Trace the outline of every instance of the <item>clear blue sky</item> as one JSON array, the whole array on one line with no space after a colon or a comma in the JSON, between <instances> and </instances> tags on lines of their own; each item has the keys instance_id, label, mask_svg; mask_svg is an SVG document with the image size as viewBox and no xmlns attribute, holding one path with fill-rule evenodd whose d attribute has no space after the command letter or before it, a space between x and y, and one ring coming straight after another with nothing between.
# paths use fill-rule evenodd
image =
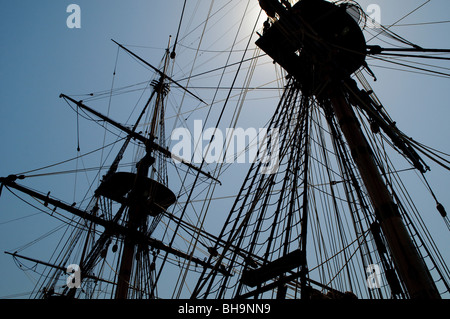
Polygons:
<instances>
[{"instance_id":1,"label":"clear blue sky","mask_svg":"<svg viewBox=\"0 0 450 319\"><path fill-rule=\"evenodd\" d=\"M116 59L117 47L110 39L126 44L151 63L159 64L170 35L176 35L183 0L156 1L152 0L94 0L59 1L49 0L36 1L26 0L11 1L1 0L0 8L0 176L26 171L76 156L76 115L59 97L59 93L78 94L109 89ZM391 116L406 134L425 144L448 153L450 149L450 137L448 121L450 117L448 94L450 79L381 68L376 66L396 66L369 61L378 78L377 82L370 81L372 86ZM4 191L0 204L0 297L31 291L34 279L18 270L11 257L3 254L30 241L55 227L58 223L40 215L12 221L30 214L34 211ZM450 49L450 24L405 25L447 20L450 7L449 0L432 0L423 7L400 22L393 30L409 40L423 47ZM222 19L216 18L202 48L209 50L227 50L233 39L227 36L226 30L240 20L245 1L241 2ZM445 251L449 236L422 183L406 177L410 181L419 209L425 211L423 218L430 221L430 228ZM393 24L426 1L422 0L359 0L364 9L374 3L380 6L383 26ZM430 163L432 170L427 176L439 199L450 213L450 189L449 172ZM186 18L182 30L182 35L202 22L211 1L189 1ZM180 51L189 57L179 59L176 69L178 79L189 73L193 54L187 47L196 47L201 28L186 38ZM118 70L120 84L125 85L147 80L150 72L144 68L125 62L126 67ZM223 66L223 56L216 58L210 53L202 51L193 74ZM69 196L68 201L72 201L73 187L65 193L62 189L64 185L54 186L52 180L44 178L42 182L32 179L28 185L44 191L55 188L55 194ZM81 9L81 29L69 29L66 25L67 5L77 3ZM88 129L90 124L82 123L81 146L83 151L88 151L100 145L93 142L96 133ZM257 0L250 4L249 24L244 26L249 34L257 12ZM261 125L268 118L260 119L256 111L247 109L243 117L252 120L258 119ZM260 107L270 109L277 103L273 96ZM240 186L240 175L232 175L227 182ZM236 193L229 184L221 194L230 195ZM228 1L216 1L214 8L218 8ZM240 55L234 55L231 62L239 61ZM448 263L449 253L442 251ZM98 108L105 112L105 103ZM192 16L198 4L197 16ZM121 116L120 109L114 115ZM245 41L238 46L245 46Z\"/></svg>"}]
</instances>

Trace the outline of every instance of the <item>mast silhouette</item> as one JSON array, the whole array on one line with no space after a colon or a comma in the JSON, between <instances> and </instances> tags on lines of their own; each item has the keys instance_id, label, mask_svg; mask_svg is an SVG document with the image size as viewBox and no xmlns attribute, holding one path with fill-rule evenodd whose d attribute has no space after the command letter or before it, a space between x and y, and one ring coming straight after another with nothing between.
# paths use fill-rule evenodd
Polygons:
<instances>
[{"instance_id":1,"label":"mast silhouette","mask_svg":"<svg viewBox=\"0 0 450 319\"><path fill-rule=\"evenodd\" d=\"M155 162L156 152L167 158L178 158L165 147L155 143L156 136L161 129L164 121L164 100L169 91L169 83L176 83L166 75L169 67L169 52L167 48L165 56L163 70L156 69L161 78L150 83L153 89L151 94L132 128L127 127L117 122L79 101L61 93L60 97L74 104L79 108L92 114L126 133L127 136L123 145L102 181L88 207L93 207L89 212L50 197L50 192L45 195L18 184L15 182L26 177L11 175L5 178L0 178L0 185L16 189L43 202L45 206L51 205L64 210L81 218L92 225L99 225L104 227L104 231L89 252L86 250L88 238L79 263L82 270L81 279L92 279L103 282L112 283L91 274L96 261L104 251L112 236L123 237L123 246L117 273L117 282L113 283L115 288L114 298L119 299L129 298L131 290L135 290L130 284L134 262L138 256L138 250L148 250L149 247L164 251L184 259L188 259L199 266L210 267L204 261L166 245L160 241L152 238L147 233L147 219L149 215L156 218L162 213L172 216L165 210L176 201L175 195L164 185L149 178L150 169ZM116 171L131 138L145 144L145 154L136 165L136 174ZM112 220L107 220L98 215L98 201L101 196L119 202L121 206ZM154 106L151 110L151 122L149 126L148 137L136 132L137 128L145 113L149 111L152 101ZM36 262L54 269L65 270L62 266L48 263L16 254L8 253L15 257ZM217 179L193 165L179 158L182 164L219 183ZM66 297L75 298L76 289L65 289ZM51 297L53 290L49 289L44 295ZM143 60L127 49L130 54ZM114 41L122 48L124 47Z\"/></svg>"},{"instance_id":2,"label":"mast silhouette","mask_svg":"<svg viewBox=\"0 0 450 319\"><path fill-rule=\"evenodd\" d=\"M351 106L345 97L343 83L350 82L349 75L358 68L365 65L366 45L360 28L345 10L345 5L337 6L322 0L302 0L293 7L286 3L282 4L277 0L259 1L271 17L278 13L280 19L266 31L279 35L282 39L264 35L259 40L261 48L301 83L304 89L313 91L322 100L329 100L337 120L349 146L352 155L375 210L375 214L391 251L397 270L405 284L411 298L427 298L436 299L440 296L427 267L418 252L406 229L405 225L373 158L373 151L362 133L359 122ZM286 45L283 41L301 51L297 60L291 58L292 52L282 52L273 48L282 44ZM295 60L304 69L312 72L306 75L302 72L298 72L298 65L293 65ZM303 49L309 55L316 58L309 60L309 56L302 60ZM299 28L304 36L302 40L297 39ZM315 87L311 87L311 81L321 82ZM322 89L324 93L319 93L318 85L326 85ZM328 16L327 21L322 20L322 16ZM331 42L325 43L324 38Z\"/></svg>"},{"instance_id":3,"label":"mast silhouette","mask_svg":"<svg viewBox=\"0 0 450 319\"><path fill-rule=\"evenodd\" d=\"M52 272L41 276L45 283L36 296L45 298L85 296L92 299L95 293L118 299L159 297L165 274L177 279L170 271L174 265L180 272L172 298L186 292L193 298L256 298L263 297L315 299L320 298L357 298L358 293L384 298L384 292L391 293L391 298L439 299L442 285L449 293L448 268L440 269L439 252L430 251L436 247L426 245L409 214L399 193L389 158L378 138L386 141L423 175L429 168L416 151L421 152L421 145L404 135L383 109L359 71L364 69L375 77L365 61L368 56L387 55L447 60L443 57L417 55L421 53L446 53L450 50L426 49L410 43L413 48L386 48L368 45L352 9L358 5L351 1L300 0L293 5L287 0L259 0L260 6L269 15L255 45L287 72L286 85L268 127L266 151L276 144L279 148L279 169L268 174L260 172L271 165L263 161L253 161L237 195L233 197L235 201L219 235L213 235L202 228L210 202L215 199L209 191L205 198L187 196L185 203L181 198L189 191L191 195L197 187L188 184L187 171L177 197L169 188L166 159L175 159L190 170L216 183L221 170L215 170L215 176L173 154L165 146L164 127L165 103L171 84L207 106L205 101L170 76L169 60L175 57L175 48L170 55L170 42L160 68L155 67L116 41L112 40L121 49L156 72L157 79L151 82L150 95L133 126L122 124L63 93L60 97L84 112L91 114L126 134L122 145L85 209L16 183L33 175L12 175L0 178L0 195L3 187L20 191L42 204L50 215L61 210L73 215L68 225L66 247L55 251L58 255L47 262L19 254L20 250L6 253L16 259L21 259L44 266ZM83 290L57 285L69 259L80 266ZM129 145L134 139L142 151L131 173L119 171L119 166ZM385 282L376 291L366 285L367 265L381 264ZM185 213L189 206L202 223L195 225ZM439 212L449 225L446 211L433 194ZM165 224L162 238L152 236L160 222ZM184 208L180 216L169 211L176 203ZM145 134L137 131L145 114L147 121ZM188 251L179 249L179 238L189 244ZM205 203L199 216L194 205L196 201ZM188 287L188 276L194 280L195 289ZM357 77L365 88L360 90L353 76ZM258 151L258 160L266 157ZM361 259L353 258L359 252ZM171 230L173 237L167 242ZM272 129L279 129L279 136Z\"/></svg>"},{"instance_id":4,"label":"mast silhouette","mask_svg":"<svg viewBox=\"0 0 450 319\"><path fill-rule=\"evenodd\" d=\"M271 125L284 125L280 134L284 137L280 147L282 154L286 154L286 170L278 206L273 215L273 224L279 223L285 228L285 240L275 245L273 225L267 241L258 245L268 245L263 264L254 264L244 259L241 266L237 260L238 256L229 251L226 245L219 261L226 257L233 265L243 267L241 280L235 283L235 297L252 297L276 288L278 298L284 298L287 284L301 288L301 297L308 300L313 295L308 283L306 240L308 217L307 211L308 159L303 160L302 167L298 166L302 153L308 156L308 116L314 98L332 126L336 122L346 141L351 155L374 210L375 221L371 226L371 232L379 245L379 254L383 255L383 248L376 229L380 228L389 249L396 271L410 298L439 299L440 295L428 269L406 228L405 223L382 176L371 148L361 129L361 125L353 109L355 107L368 113L374 122L373 128L383 129L393 142L421 173L427 171L422 161L410 144L380 112L372 106L368 94L358 89L355 82L350 76L359 69L365 67L371 72L365 61L366 55L375 50L367 47L363 33L357 22L347 11L348 3L336 4L322 0L301 0L292 6L288 1L268 0L259 0L262 9L266 11L269 18L264 24L264 32L255 43L288 73L289 82ZM257 246L258 237L262 236L264 222L271 188L274 182L272 177L257 177L252 166L229 216L236 214L234 226L227 228L231 221L227 220L221 235L229 232L229 243L237 241L244 246L244 239L249 240L250 252ZM207 297L214 291L219 298L225 297L225 292L231 285L227 279L215 281L217 268L203 272L193 293L193 299L202 296ZM288 245L293 211L301 209L303 213L299 223L301 227L298 249L290 252L282 247ZM287 180L291 181L292 193L297 192L300 177L305 191L297 196L303 199L303 205L296 204L293 197L287 205L284 220L280 212L282 200L287 200L283 194ZM401 294L402 290L394 272L386 267L386 275L393 295ZM252 203L246 212L237 207L247 205L250 195L250 190L244 196L240 194L254 186L257 195L251 197L261 204ZM278 251L278 259L269 261L269 250ZM252 292L243 293L245 287L256 288ZM335 131L332 138L336 140L340 138ZM291 121L297 121L297 125L287 126ZM293 144L285 143L288 135Z\"/></svg>"}]
</instances>

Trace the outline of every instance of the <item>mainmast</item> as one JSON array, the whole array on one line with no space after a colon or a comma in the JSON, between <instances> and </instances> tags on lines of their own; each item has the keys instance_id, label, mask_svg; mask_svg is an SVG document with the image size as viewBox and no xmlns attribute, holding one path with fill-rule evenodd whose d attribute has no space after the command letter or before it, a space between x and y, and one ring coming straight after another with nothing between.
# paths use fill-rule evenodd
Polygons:
<instances>
[{"instance_id":1,"label":"mainmast","mask_svg":"<svg viewBox=\"0 0 450 319\"><path fill-rule=\"evenodd\" d=\"M342 131L351 150L351 153L373 205L375 209L375 215L379 223L391 251L397 270L405 284L411 298L440 298L439 294L426 266L410 237L398 209L391 196L374 161L372 151L361 130L360 125L351 107L343 96L337 93L331 96L331 104Z\"/></svg>"},{"instance_id":2,"label":"mainmast","mask_svg":"<svg viewBox=\"0 0 450 319\"><path fill-rule=\"evenodd\" d=\"M372 151L360 128L360 124L346 96L345 83L351 82L350 75L365 64L366 46L363 34L358 25L346 11L346 4L340 6L321 0L302 0L292 7L284 0L281 4L278 0L260 1L261 6L272 19L273 24L266 27L264 34L256 43L298 81L303 92L309 92L317 96L319 100L330 103L331 107L349 146L352 155L374 208L376 218L380 225L389 247L398 272L406 287L411 298L441 298L424 262L420 256L407 230L398 210L375 162Z\"/></svg>"}]
</instances>

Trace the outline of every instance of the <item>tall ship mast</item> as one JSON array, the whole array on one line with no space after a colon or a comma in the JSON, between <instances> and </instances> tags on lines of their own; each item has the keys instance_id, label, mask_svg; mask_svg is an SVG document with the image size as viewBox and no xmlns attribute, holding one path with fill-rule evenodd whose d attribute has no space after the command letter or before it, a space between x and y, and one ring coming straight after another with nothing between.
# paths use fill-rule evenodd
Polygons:
<instances>
[{"instance_id":1,"label":"tall ship mast","mask_svg":"<svg viewBox=\"0 0 450 319\"><path fill-rule=\"evenodd\" d=\"M16 196L35 209L62 223L61 227L22 247L4 252L21 268L40 275L30 298L107 299L304 299L446 299L450 297L450 273L444 246L438 245L426 225L426 215L439 219L444 244L449 235L450 223L443 202L426 177L432 166L446 174L450 168L450 156L416 141L400 129L369 83L366 75L376 80L377 75L369 65L371 59L408 58L446 63L450 49L423 48L378 24L376 37L385 36L401 44L394 47L372 44L368 25L375 23L355 1L300 0L253 0L245 3L231 47L226 50L201 50L207 32L232 1L215 10L212 2L205 21L183 37L180 33L189 11L187 0L183 4L177 35L170 38L159 65L155 65L128 45L112 40L117 52L112 89L81 95L61 94L59 99L75 113L77 125L77 157L26 172L0 177L1 196ZM90 184L80 203L61 199L49 191L40 191L25 184L30 178L85 173ZM132 85L114 86L120 55L151 73L149 80ZM227 59L215 58L224 65L194 73L177 73L179 59L186 52L194 53L191 64L195 65L202 54L227 54ZM131 113L122 119L100 110L95 104L137 91L139 96ZM426 214L418 209L402 177L402 172L415 172L434 204ZM80 147L80 124L82 120L99 125L105 136L90 136L89 139L104 139L101 147L82 154ZM252 92L262 97L269 92L278 94L276 104L242 115ZM59 237L47 259L27 254L27 250L56 233ZM242 123L252 123L258 112L264 112L266 121L260 130L241 130ZM81 160L101 153L101 167L78 169ZM277 78L267 79L266 70L258 74L258 63L262 60L275 67ZM418 63L414 69L449 77L444 71L431 71ZM55 169L74 161L78 162L75 170ZM199 42L197 48L187 45L190 34ZM215 83L215 87L195 84L204 77L203 83ZM244 22L251 15L254 25L248 27ZM194 36L194 31L201 32L200 40ZM106 143L106 135L111 135L111 143ZM243 31L251 35L242 40ZM92 179L86 175L90 172L96 173Z\"/></svg>"}]
</instances>

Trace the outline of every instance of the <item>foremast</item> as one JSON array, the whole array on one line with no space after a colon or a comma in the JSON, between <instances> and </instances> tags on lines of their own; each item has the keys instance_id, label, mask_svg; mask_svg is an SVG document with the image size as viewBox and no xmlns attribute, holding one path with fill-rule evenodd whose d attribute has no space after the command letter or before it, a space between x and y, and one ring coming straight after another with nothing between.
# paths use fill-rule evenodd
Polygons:
<instances>
[{"instance_id":1,"label":"foremast","mask_svg":"<svg viewBox=\"0 0 450 319\"><path fill-rule=\"evenodd\" d=\"M146 250L150 247L184 259L189 260L198 265L208 268L212 266L190 254L178 250L150 236L147 231L147 221L149 215L158 218L163 214L171 216L167 209L176 201L176 197L167 187L164 182L159 183L149 177L151 168L155 163L157 157L169 159L175 158L190 169L209 178L215 182L221 182L209 174L190 163L178 158L163 145L164 141L156 142L158 135L164 127L164 102L169 91L170 83L174 83L204 103L203 101L168 76L170 50L166 50L163 69L159 70L120 44L112 40L120 47L152 68L159 75L159 79L151 82L152 92L134 125L130 128L117 122L88 106L82 101L78 101L62 93L60 97L95 116L127 134L125 141L116 157L95 193L93 198L88 206L88 210L79 209L74 204L70 205L50 196L50 192L46 195L16 183L16 181L27 177L23 175L12 175L0 179L1 187L13 188L30 196L42 202L46 207L50 205L54 207L53 211L61 209L83 219L89 232L95 226L102 226L104 230L91 249L87 250L89 235L85 242L79 265L81 269L81 280L88 279L112 284L115 288L114 299L127 299L130 295L130 290L136 290L129 285L132 277L133 264L137 256L137 248ZM97 261L105 251L112 237L123 238L123 246L117 274L117 282L112 282L93 275L92 271ZM143 144L145 149L145 154L136 165L136 173L117 172L118 166L123 157L125 151L131 140L135 140ZM110 221L98 215L99 208L98 201L101 196L120 203L120 207ZM64 266L43 261L13 253L7 253L14 257L32 261L60 271L66 271ZM136 131L144 115L150 111L151 120L146 137ZM63 293L66 297L74 298L76 289L69 289L65 288ZM54 290L50 287L43 292L43 298L51 297Z\"/></svg>"}]
</instances>

